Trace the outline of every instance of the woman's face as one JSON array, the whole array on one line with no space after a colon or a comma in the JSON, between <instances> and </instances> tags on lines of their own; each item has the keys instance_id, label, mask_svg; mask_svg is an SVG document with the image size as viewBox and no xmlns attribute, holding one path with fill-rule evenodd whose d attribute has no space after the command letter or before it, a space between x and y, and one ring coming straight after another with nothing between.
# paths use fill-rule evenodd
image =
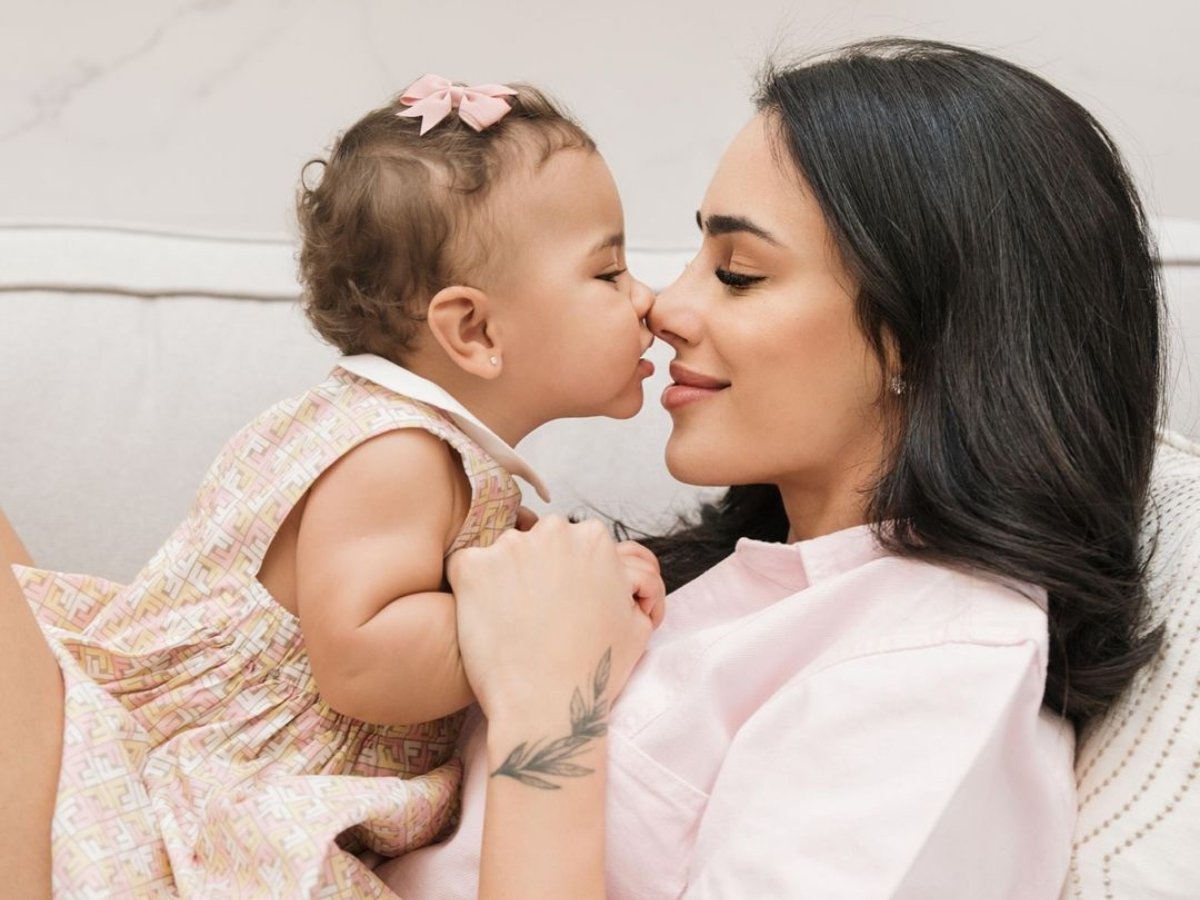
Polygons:
<instances>
[{"instance_id":1,"label":"woman's face","mask_svg":"<svg viewBox=\"0 0 1200 900\"><path fill-rule=\"evenodd\" d=\"M855 282L842 264L817 203L783 150L773 151L772 121L760 114L739 133L721 161L698 213L702 247L680 277L657 298L649 316L653 332L674 347L673 382L661 397L674 422L665 457L671 473L684 482L708 485L772 483L780 486L794 531L798 531L797 515L811 517L830 505L862 507L861 491L880 465L883 444L878 403L883 377L878 360L856 324L854 313Z\"/></svg>"}]
</instances>

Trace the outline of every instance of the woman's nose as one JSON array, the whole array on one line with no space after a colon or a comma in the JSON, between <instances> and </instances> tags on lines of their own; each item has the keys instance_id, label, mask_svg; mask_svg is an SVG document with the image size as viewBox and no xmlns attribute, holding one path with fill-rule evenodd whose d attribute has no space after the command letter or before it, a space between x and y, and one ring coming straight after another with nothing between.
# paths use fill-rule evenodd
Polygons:
<instances>
[{"instance_id":1,"label":"woman's nose","mask_svg":"<svg viewBox=\"0 0 1200 900\"><path fill-rule=\"evenodd\" d=\"M685 287L682 283L686 275L686 271L677 280L656 295L647 318L651 331L656 337L676 347L681 344L690 343L695 340L697 328L694 314L688 310L682 299Z\"/></svg>"}]
</instances>

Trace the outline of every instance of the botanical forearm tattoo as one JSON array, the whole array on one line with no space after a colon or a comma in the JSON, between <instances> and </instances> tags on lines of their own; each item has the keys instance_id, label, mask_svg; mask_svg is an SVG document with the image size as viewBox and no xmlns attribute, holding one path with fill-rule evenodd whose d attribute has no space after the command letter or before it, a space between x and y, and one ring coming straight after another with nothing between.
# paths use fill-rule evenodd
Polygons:
<instances>
[{"instance_id":1,"label":"botanical forearm tattoo","mask_svg":"<svg viewBox=\"0 0 1200 900\"><path fill-rule=\"evenodd\" d=\"M591 774L594 770L571 762L585 750L591 741L606 734L608 705L603 695L609 678L611 662L611 648L604 654L592 678L590 704L578 688L573 692L570 709L571 734L552 740L542 738L532 743L522 742L513 749L502 764L490 775L511 777L526 785L546 790L557 790L562 786L541 776L579 777Z\"/></svg>"}]
</instances>

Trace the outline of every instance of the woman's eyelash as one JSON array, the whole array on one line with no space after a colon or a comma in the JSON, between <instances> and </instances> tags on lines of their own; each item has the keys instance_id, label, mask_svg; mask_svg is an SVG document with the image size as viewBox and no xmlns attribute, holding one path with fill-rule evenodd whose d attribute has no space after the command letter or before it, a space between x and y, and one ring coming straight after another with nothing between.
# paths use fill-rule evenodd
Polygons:
<instances>
[{"instance_id":1,"label":"woman's eyelash","mask_svg":"<svg viewBox=\"0 0 1200 900\"><path fill-rule=\"evenodd\" d=\"M607 272L597 276L600 279L612 283L616 283L619 278L628 270L623 268L611 272Z\"/></svg>"},{"instance_id":2,"label":"woman's eyelash","mask_svg":"<svg viewBox=\"0 0 1200 900\"><path fill-rule=\"evenodd\" d=\"M719 281L730 287L737 288L746 288L765 280L765 276L753 276L735 272L719 267L715 269L715 275Z\"/></svg>"}]
</instances>

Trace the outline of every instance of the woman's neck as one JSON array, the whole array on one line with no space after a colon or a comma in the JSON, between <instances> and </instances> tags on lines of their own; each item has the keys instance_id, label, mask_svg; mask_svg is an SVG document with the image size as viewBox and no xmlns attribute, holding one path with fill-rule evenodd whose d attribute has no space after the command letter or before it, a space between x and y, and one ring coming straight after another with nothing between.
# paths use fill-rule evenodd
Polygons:
<instances>
[{"instance_id":1,"label":"woman's neck","mask_svg":"<svg viewBox=\"0 0 1200 900\"><path fill-rule=\"evenodd\" d=\"M806 540L864 524L869 520L869 507L872 487L879 469L878 460L872 459L840 468L836 471L817 474L807 473L776 481L789 523L788 543Z\"/></svg>"},{"instance_id":2,"label":"woman's neck","mask_svg":"<svg viewBox=\"0 0 1200 900\"><path fill-rule=\"evenodd\" d=\"M864 510L829 506L817 508L791 500L784 494L784 504L789 522L788 543L794 543L832 533L866 523L867 519Z\"/></svg>"}]
</instances>

